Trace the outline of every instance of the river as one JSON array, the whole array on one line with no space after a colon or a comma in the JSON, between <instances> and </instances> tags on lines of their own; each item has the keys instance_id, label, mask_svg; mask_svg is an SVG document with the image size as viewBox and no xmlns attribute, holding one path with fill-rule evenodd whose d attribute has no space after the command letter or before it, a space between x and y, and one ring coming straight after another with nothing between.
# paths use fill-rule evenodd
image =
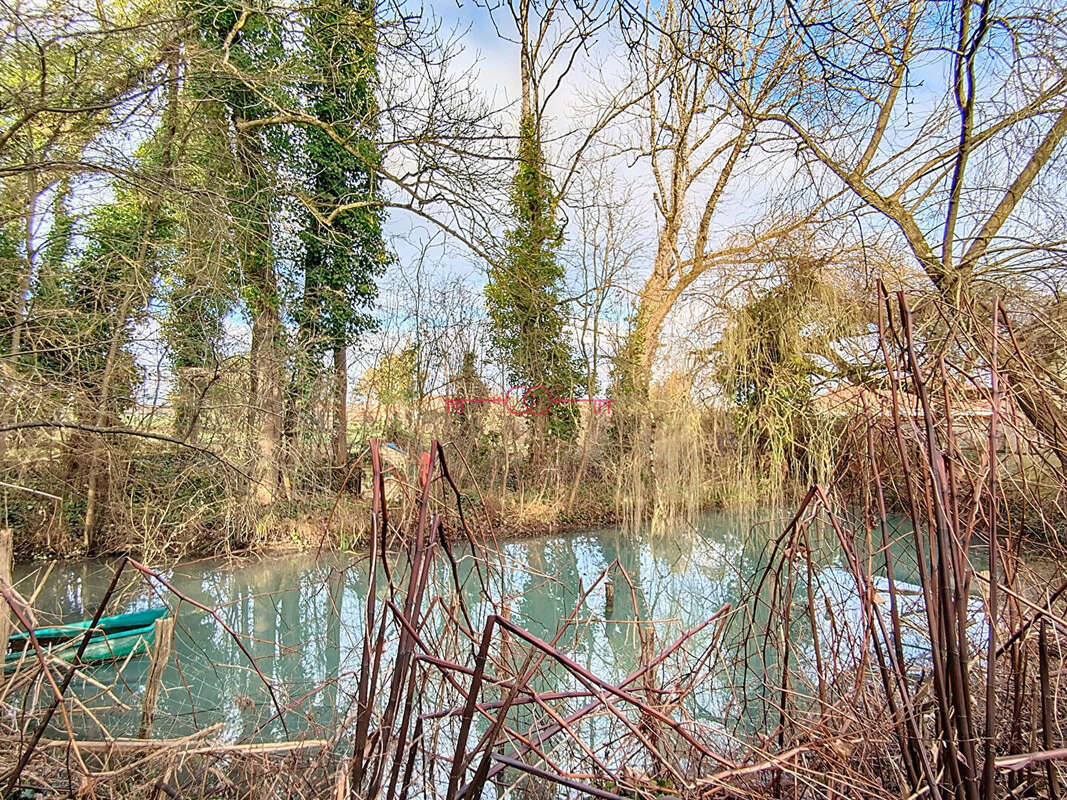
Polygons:
<instances>
[{"instance_id":1,"label":"river","mask_svg":"<svg viewBox=\"0 0 1067 800\"><path fill-rule=\"evenodd\" d=\"M349 554L289 554L251 559L209 559L182 564L162 573L182 593L215 611L213 615L181 601L129 568L108 614L166 604L177 611L174 653L164 674L154 737L178 737L220 722L225 740L276 739L326 730L351 712L368 582L367 558ZM666 531L608 529L499 542L485 569L490 601L483 598L469 552L458 549L459 571L475 628L494 605L506 609L512 621L538 637L551 639L582 593L615 560L635 585L633 594L616 570L613 597L601 586L589 595L560 645L568 656L601 677L617 681L641 660L637 620L651 621L660 647L730 603L736 610L718 647L723 653L766 619L751 589L766 562L766 547L789 517L768 512L761 515L715 512ZM84 708L74 714L80 734L88 738L136 735L148 657L93 667L73 684ZM34 594L41 624L90 618L119 562L100 560L21 567L16 573L18 589L26 598ZM855 584L829 531L822 531L812 560L817 591L815 615L799 614L795 637L811 639L811 618L825 639L862 624ZM737 659L713 671L715 677L693 699L696 715L724 723L759 725L757 706L738 696ZM921 606L913 574L901 565L914 562L908 533L893 532L896 577L914 614ZM452 572L447 559L440 558L434 577L444 597L451 591ZM288 710L279 721L262 678L250 665L249 654ZM911 659L921 662L924 642L919 625L906 645ZM749 650L743 655L749 669L767 669L766 656ZM874 554L869 563L877 582L884 582L881 556ZM697 636L687 649L697 652L714 630L710 626L703 641ZM448 625L439 608L430 610L433 625ZM562 689L548 673L537 683ZM39 687L36 702L47 702L47 691ZM809 598L798 588L798 604ZM247 655L226 627L235 632Z\"/></svg>"}]
</instances>

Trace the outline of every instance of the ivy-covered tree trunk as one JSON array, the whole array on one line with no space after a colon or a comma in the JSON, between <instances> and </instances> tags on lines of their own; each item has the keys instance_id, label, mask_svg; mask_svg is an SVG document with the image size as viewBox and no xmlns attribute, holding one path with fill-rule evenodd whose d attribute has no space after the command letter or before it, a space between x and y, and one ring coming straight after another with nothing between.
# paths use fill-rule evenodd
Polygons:
<instances>
[{"instance_id":1,"label":"ivy-covered tree trunk","mask_svg":"<svg viewBox=\"0 0 1067 800\"><path fill-rule=\"evenodd\" d=\"M331 443L331 454L332 466L339 471L345 467L348 461L348 453L347 434L348 426L347 405L348 385L347 348L335 346L333 350L334 369L333 374L333 420ZM339 477L343 480L344 476L339 473Z\"/></svg>"},{"instance_id":2,"label":"ivy-covered tree trunk","mask_svg":"<svg viewBox=\"0 0 1067 800\"><path fill-rule=\"evenodd\" d=\"M542 146L541 105L535 57L541 44L530 28L535 5L527 0L518 3L516 21L519 27L521 99L516 172L512 182L509 206L510 226L502 256L490 266L485 294L491 325L490 334L513 385L532 389L527 398L535 407L530 428L532 462L540 462L547 451L547 435L573 436L578 420L575 404L552 404L550 399L571 397L579 383L577 363L566 339L566 317L560 299L565 274L557 256L564 234L557 216L558 196L549 174Z\"/></svg>"},{"instance_id":3,"label":"ivy-covered tree trunk","mask_svg":"<svg viewBox=\"0 0 1067 800\"><path fill-rule=\"evenodd\" d=\"M510 381L517 386L544 389L531 393L530 399L534 404L547 403L550 398L570 397L578 384L578 372L573 355L565 337L566 318L559 297L565 275L556 255L562 240L562 229L556 218L556 198L546 169L537 122L532 110L520 119L518 165L512 187L510 208L513 226L508 232L506 249L501 260L490 267L486 292L487 306L492 324L491 335L502 356ZM574 404L560 404L552 407L547 414L535 413L530 433L533 439L531 454L535 462L543 454L546 434L572 435L578 425Z\"/></svg>"},{"instance_id":4,"label":"ivy-covered tree trunk","mask_svg":"<svg viewBox=\"0 0 1067 800\"><path fill-rule=\"evenodd\" d=\"M250 379L249 404L251 411L251 434L253 441L253 495L259 504L268 505L278 498L283 487L281 473L282 431L283 427L282 380L284 360L284 340L271 240L269 188L262 172L262 154L257 138L243 131L241 115L235 114L237 164L245 187L236 206L239 210L241 254L246 296L252 320L252 344L250 350Z\"/></svg>"},{"instance_id":5,"label":"ivy-covered tree trunk","mask_svg":"<svg viewBox=\"0 0 1067 800\"><path fill-rule=\"evenodd\" d=\"M348 347L374 324L368 309L377 295L375 280L389 260L382 232L383 211L377 191L376 171L381 158L376 141L378 109L374 94L377 84L377 35L374 4L368 0L322 0L309 13L307 42L311 80L306 88L316 118L327 125L340 142L318 126L307 128L308 173L314 211L308 214L304 237L304 294L299 321L302 341L307 345L306 371L311 378L321 366L327 349L333 358L330 390L332 417L330 449L332 466L340 471L348 457L347 433Z\"/></svg>"},{"instance_id":6,"label":"ivy-covered tree trunk","mask_svg":"<svg viewBox=\"0 0 1067 800\"><path fill-rule=\"evenodd\" d=\"M256 482L253 493L259 504L268 505L278 498L283 485L281 477L282 425L282 380L281 325L276 306L266 301L253 311L253 346L250 352L250 365L252 384L249 401L254 413L253 431L254 445L253 478ZM257 282L264 285L270 276L264 272ZM249 274L249 279L256 280L256 276Z\"/></svg>"},{"instance_id":7,"label":"ivy-covered tree trunk","mask_svg":"<svg viewBox=\"0 0 1067 800\"><path fill-rule=\"evenodd\" d=\"M290 156L294 146L283 126L263 123L278 102L290 102L289 85L277 79L276 71L285 58L283 22L268 11L239 6L228 0L194 0L188 8L202 44L211 54L204 70L192 76L191 85L204 104L213 107L229 122L229 130L220 132L234 163L234 182L227 192L237 270L252 326L249 360L249 427L252 497L263 506L278 500L285 487L282 469L283 377L286 358L282 299L276 272L273 220L278 210L278 185L275 166L280 158Z\"/></svg>"},{"instance_id":8,"label":"ivy-covered tree trunk","mask_svg":"<svg viewBox=\"0 0 1067 800\"><path fill-rule=\"evenodd\" d=\"M221 244L202 232L203 213L197 204L176 193L173 207L182 234L172 245L178 255L166 277L162 298L166 311L162 328L171 357L172 374L173 436L184 441L196 442L200 431L205 400L210 390L222 377L220 348L224 331L223 319L233 306L232 270ZM164 133L164 155L168 164L168 185L177 186L176 172L181 171L181 181L203 179L197 174L200 169L219 177L233 177L233 160L228 140L220 135L220 108L203 102L195 91L181 91L191 80L181 58L181 48L176 46L167 53L167 101L162 113L161 129ZM197 113L198 126L179 139L179 131L183 115Z\"/></svg>"}]
</instances>

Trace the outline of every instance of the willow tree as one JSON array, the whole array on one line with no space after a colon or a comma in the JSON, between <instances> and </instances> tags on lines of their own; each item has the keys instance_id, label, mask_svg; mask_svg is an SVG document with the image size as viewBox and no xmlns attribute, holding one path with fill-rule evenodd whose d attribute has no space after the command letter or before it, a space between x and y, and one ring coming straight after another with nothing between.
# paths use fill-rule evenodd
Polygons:
<instances>
[{"instance_id":1,"label":"willow tree","mask_svg":"<svg viewBox=\"0 0 1067 800\"><path fill-rule=\"evenodd\" d=\"M307 364L318 366L326 349L331 350L333 367L332 394L333 417L331 451L333 466L343 467L347 459L347 348L374 323L368 311L378 293L375 281L390 260L382 234L383 210L376 177L381 158L377 145L377 54L375 8L371 0L319 0L308 11L307 48L311 79L306 89L315 118L323 125L307 127L307 151L310 192L306 226L303 233L304 293L298 315Z\"/></svg>"},{"instance_id":2,"label":"willow tree","mask_svg":"<svg viewBox=\"0 0 1067 800\"><path fill-rule=\"evenodd\" d=\"M843 276L835 273L832 254L816 250L796 251L788 242L772 249L766 256L777 274L768 287L765 281L753 281L742 304L730 312L714 354L715 377L733 407L733 418L745 462L760 464L760 479L780 489L780 480L790 473L804 483L820 480L826 441L813 404L820 379L839 377L836 370L828 371L825 365L838 359L833 346L841 337L862 332L862 306L844 290Z\"/></svg>"}]
</instances>

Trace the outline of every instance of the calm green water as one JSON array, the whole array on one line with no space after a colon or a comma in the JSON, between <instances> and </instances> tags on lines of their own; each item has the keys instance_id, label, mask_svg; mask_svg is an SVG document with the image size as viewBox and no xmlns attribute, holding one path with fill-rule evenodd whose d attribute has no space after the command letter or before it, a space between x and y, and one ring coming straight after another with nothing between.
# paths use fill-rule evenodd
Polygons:
<instances>
[{"instance_id":1,"label":"calm green water","mask_svg":"<svg viewBox=\"0 0 1067 800\"><path fill-rule=\"evenodd\" d=\"M121 596L108 607L111 614L165 603L177 612L175 651L165 673L154 736L178 736L220 722L227 740L324 734L352 713L368 581L367 560L353 556L288 555L251 561L206 560L182 565L163 573L182 593L211 608L233 630L287 709L283 725L276 717L266 688L232 634L213 616L152 585L131 569L124 574ZM577 623L560 639L561 650L596 674L616 681L634 668L641 658L636 619L654 621L655 641L662 647L730 602L737 610L718 649L724 653L767 619L750 588L764 565L766 543L780 531L786 518L769 514L759 517L716 513L666 532L607 530L504 542L476 574L471 555L458 552L460 578L473 625L479 629L493 608L505 608L514 622L547 641L553 637L583 591L614 560L631 577L634 594L617 575L613 601L600 586L580 606ZM74 715L83 735L136 735L148 658L135 658L123 665L96 665L73 685L91 714ZM17 588L26 598L35 593L40 624L90 618L110 579L117 562L90 561L21 570ZM766 653L749 651L718 668L694 698L694 713L712 723L758 725L748 688L738 689L744 670L765 670ZM813 556L817 586L815 623L824 641L861 624L855 585L830 543ZM437 589L446 598L455 598L449 562L441 557L433 574ZM429 610L428 627L437 642L449 640L449 627L438 605ZM573 688L564 673L547 669L534 683L543 688ZM792 635L802 644L811 637L809 616L801 613ZM893 547L902 562L910 562L905 535L897 532ZM710 645L710 628L687 648L694 653ZM910 657L922 660L921 633L908 643ZM904 583L916 579L897 565L896 578ZM872 573L880 575L881 556L871 558ZM423 712L436 708L428 688ZM798 606L807 602L806 590L797 590ZM479 574L486 578L488 597L483 596ZM47 702L47 692L41 688L37 702Z\"/></svg>"}]
</instances>

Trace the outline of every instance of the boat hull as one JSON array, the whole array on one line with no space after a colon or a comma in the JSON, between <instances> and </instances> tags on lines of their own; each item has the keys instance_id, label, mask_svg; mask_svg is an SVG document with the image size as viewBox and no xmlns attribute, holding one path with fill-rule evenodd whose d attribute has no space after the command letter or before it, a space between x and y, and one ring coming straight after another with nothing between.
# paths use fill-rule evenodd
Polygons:
<instances>
[{"instance_id":1,"label":"boat hull","mask_svg":"<svg viewBox=\"0 0 1067 800\"><path fill-rule=\"evenodd\" d=\"M170 611L165 608L161 608L102 618L92 632L81 659L83 663L110 661L149 653L155 638L155 622ZM73 659L92 620L34 630L39 646L49 655L68 661ZM9 649L4 661L4 672L10 672L20 664L26 665L37 662L37 655L27 633L10 636Z\"/></svg>"}]
</instances>

